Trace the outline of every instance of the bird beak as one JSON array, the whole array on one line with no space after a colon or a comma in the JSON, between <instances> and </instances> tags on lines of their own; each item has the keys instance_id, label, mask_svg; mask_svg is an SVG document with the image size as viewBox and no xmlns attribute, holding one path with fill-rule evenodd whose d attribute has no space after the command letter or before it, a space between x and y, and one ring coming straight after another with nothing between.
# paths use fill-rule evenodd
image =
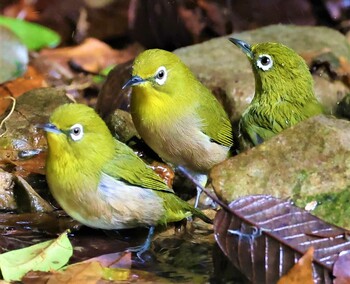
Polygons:
<instances>
[{"instance_id":1,"label":"bird beak","mask_svg":"<svg viewBox=\"0 0 350 284\"><path fill-rule=\"evenodd\" d=\"M251 46L247 43L241 40L234 38L229 38L229 40L242 50L251 60L253 58L253 54L251 48Z\"/></svg>"},{"instance_id":2,"label":"bird beak","mask_svg":"<svg viewBox=\"0 0 350 284\"><path fill-rule=\"evenodd\" d=\"M58 134L62 134L63 132L57 128L54 124L50 123L48 123L44 124L36 125L37 128L41 128L45 130L44 131Z\"/></svg>"},{"instance_id":3,"label":"bird beak","mask_svg":"<svg viewBox=\"0 0 350 284\"><path fill-rule=\"evenodd\" d=\"M145 82L145 80L138 76L134 76L132 77L123 85L122 89L125 89L126 87L138 85L144 82Z\"/></svg>"}]
</instances>

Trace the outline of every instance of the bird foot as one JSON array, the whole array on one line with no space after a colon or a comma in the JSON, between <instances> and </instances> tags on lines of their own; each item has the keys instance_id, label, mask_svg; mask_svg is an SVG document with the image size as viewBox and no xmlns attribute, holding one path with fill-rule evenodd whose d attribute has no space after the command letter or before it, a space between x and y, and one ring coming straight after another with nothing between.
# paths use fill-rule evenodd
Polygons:
<instances>
[{"instance_id":1,"label":"bird foot","mask_svg":"<svg viewBox=\"0 0 350 284\"><path fill-rule=\"evenodd\" d=\"M136 252L136 255L140 261L144 262L146 261L142 258L142 254L149 250L151 243L152 238L154 233L154 227L150 227L148 235L146 240L144 244L140 246L131 247L126 250L129 252Z\"/></svg>"}]
</instances>

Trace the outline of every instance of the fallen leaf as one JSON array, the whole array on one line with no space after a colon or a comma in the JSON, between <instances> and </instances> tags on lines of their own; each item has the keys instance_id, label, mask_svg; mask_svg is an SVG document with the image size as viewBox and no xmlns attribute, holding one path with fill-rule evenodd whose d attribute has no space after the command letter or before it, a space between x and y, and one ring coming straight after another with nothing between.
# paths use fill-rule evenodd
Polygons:
<instances>
[{"instance_id":1,"label":"fallen leaf","mask_svg":"<svg viewBox=\"0 0 350 284\"><path fill-rule=\"evenodd\" d=\"M51 276L48 283L52 284L59 283L77 283L94 284L98 282L103 276L103 269L100 263L96 262L92 262L88 263L80 263L68 266L63 272L58 272Z\"/></svg>"},{"instance_id":2,"label":"fallen leaf","mask_svg":"<svg viewBox=\"0 0 350 284\"><path fill-rule=\"evenodd\" d=\"M19 96L28 91L39 88L47 86L44 76L31 66L28 66L26 73L21 77L7 83L0 85L0 115L4 113L4 112L12 102L11 100L5 99L7 96L11 96L15 98L19 97Z\"/></svg>"},{"instance_id":3,"label":"fallen leaf","mask_svg":"<svg viewBox=\"0 0 350 284\"><path fill-rule=\"evenodd\" d=\"M111 281L124 281L129 280L129 279L131 276L131 271L128 269L121 269L103 268L103 279Z\"/></svg>"},{"instance_id":4,"label":"fallen leaf","mask_svg":"<svg viewBox=\"0 0 350 284\"><path fill-rule=\"evenodd\" d=\"M290 201L280 199L265 195L253 195L239 198L232 202L226 210L220 210L216 215L214 222L215 239L222 250L236 268L240 270L252 283L275 283L290 270L299 258L306 253L307 249L312 246L315 250L313 265L313 275L317 283L328 283L331 279L331 274L333 270L333 265L342 251L350 249L350 243L346 238L347 230L326 222L295 206Z\"/></svg>"},{"instance_id":5,"label":"fallen leaf","mask_svg":"<svg viewBox=\"0 0 350 284\"><path fill-rule=\"evenodd\" d=\"M334 284L346 284L350 283L350 269L349 271L350 263L350 251L348 250L340 253L338 258L333 267L333 275L337 278L334 280Z\"/></svg>"},{"instance_id":6,"label":"fallen leaf","mask_svg":"<svg viewBox=\"0 0 350 284\"><path fill-rule=\"evenodd\" d=\"M0 254L0 267L3 278L7 281L19 281L27 272L32 270L49 271L53 269L58 269L65 265L73 254L73 248L67 236L67 230L56 239L44 242L25 248Z\"/></svg>"},{"instance_id":7,"label":"fallen leaf","mask_svg":"<svg viewBox=\"0 0 350 284\"><path fill-rule=\"evenodd\" d=\"M35 283L60 284L82 283L87 284L118 283L122 281L125 283L130 283L137 282L146 284L147 283L174 283L165 278L157 276L155 273L151 273L146 271L115 268L115 269L103 267L100 263L95 261L96 262L82 262L70 265L61 271L53 271L45 273L46 272L31 271L24 276L21 281L26 284Z\"/></svg>"},{"instance_id":8,"label":"fallen leaf","mask_svg":"<svg viewBox=\"0 0 350 284\"><path fill-rule=\"evenodd\" d=\"M46 152L40 152L39 154L35 155L34 156L27 159L18 159L16 160L14 159L10 161L9 162L16 166L15 174L18 175L22 177L27 177L29 174L34 173L45 175L46 154ZM0 158L1 156L1 150L0 152ZM1 164L1 159L0 161L0 166Z\"/></svg>"},{"instance_id":9,"label":"fallen leaf","mask_svg":"<svg viewBox=\"0 0 350 284\"><path fill-rule=\"evenodd\" d=\"M121 268L130 269L132 264L131 257L131 253L129 252L116 252L118 253L114 253L106 254L86 260L86 261L83 262L99 262L103 267L114 268Z\"/></svg>"},{"instance_id":10,"label":"fallen leaf","mask_svg":"<svg viewBox=\"0 0 350 284\"><path fill-rule=\"evenodd\" d=\"M29 271L20 281L26 284L39 283L55 284L62 283L76 283L93 284L100 283L99 281L102 279L103 271L101 267L96 263L92 263L86 264L80 263L80 264L70 266L64 271L52 271L48 272L38 271Z\"/></svg>"},{"instance_id":11,"label":"fallen leaf","mask_svg":"<svg viewBox=\"0 0 350 284\"><path fill-rule=\"evenodd\" d=\"M34 21L39 19L39 12L35 9L34 5L35 1L34 1L21 0L12 4L11 4L4 9L3 14L8 17L25 19L26 20L30 21Z\"/></svg>"},{"instance_id":12,"label":"fallen leaf","mask_svg":"<svg viewBox=\"0 0 350 284\"><path fill-rule=\"evenodd\" d=\"M82 262L75 264L67 266L64 270L60 271L52 271L49 273L45 273L36 271L32 271L26 274L22 279L22 283L46 283L50 284L79 283L89 284L104 283L111 283L108 281L127 281L130 277L130 270L126 269L115 269L107 268L103 267L100 263L96 261L90 262Z\"/></svg>"},{"instance_id":13,"label":"fallen leaf","mask_svg":"<svg viewBox=\"0 0 350 284\"><path fill-rule=\"evenodd\" d=\"M175 174L171 167L163 163L162 163L155 161L149 166L154 170L152 171L154 171L165 181L169 188L172 188L173 182L175 175Z\"/></svg>"},{"instance_id":14,"label":"fallen leaf","mask_svg":"<svg viewBox=\"0 0 350 284\"><path fill-rule=\"evenodd\" d=\"M288 272L287 274L280 278L280 280L276 283L281 284L297 284L301 283L306 284L314 284L312 268L312 263L313 259L314 249L313 247L310 247L307 251L298 261Z\"/></svg>"},{"instance_id":15,"label":"fallen leaf","mask_svg":"<svg viewBox=\"0 0 350 284\"><path fill-rule=\"evenodd\" d=\"M112 65L122 63L134 58L135 55L140 52L140 48L136 46L123 50L115 50L103 42L93 38L88 38L81 44L74 47L68 47L53 49L54 50L46 49L41 51L40 54L42 60L49 60L54 61L66 68L69 69L68 62L69 60L73 60L77 65L81 66L84 70L92 72L98 72Z\"/></svg>"},{"instance_id":16,"label":"fallen leaf","mask_svg":"<svg viewBox=\"0 0 350 284\"><path fill-rule=\"evenodd\" d=\"M48 28L38 24L25 21L20 19L0 16L0 25L5 26L14 32L28 48L30 50L38 50L44 47L53 47L57 46L60 42L60 36L54 31Z\"/></svg>"}]
</instances>

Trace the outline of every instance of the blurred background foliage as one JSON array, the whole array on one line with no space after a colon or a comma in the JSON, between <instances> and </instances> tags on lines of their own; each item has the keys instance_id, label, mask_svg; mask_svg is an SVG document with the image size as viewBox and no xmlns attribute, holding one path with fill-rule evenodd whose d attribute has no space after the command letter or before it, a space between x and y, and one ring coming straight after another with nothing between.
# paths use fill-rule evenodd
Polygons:
<instances>
[{"instance_id":1,"label":"blurred background foliage","mask_svg":"<svg viewBox=\"0 0 350 284\"><path fill-rule=\"evenodd\" d=\"M145 48L152 48L156 47L171 50L235 32L254 29L259 27L278 23L302 25L322 25L334 28L344 33L350 29L350 2L346 0L267 0L263 1L255 0L152 0L54 0L50 1L42 0L1 0L0 5L0 13L6 16L17 17L45 25L58 32L63 38L61 45L65 46L79 43L88 37L93 37L103 40L113 47L121 48L129 43L137 42Z\"/></svg>"}]
</instances>

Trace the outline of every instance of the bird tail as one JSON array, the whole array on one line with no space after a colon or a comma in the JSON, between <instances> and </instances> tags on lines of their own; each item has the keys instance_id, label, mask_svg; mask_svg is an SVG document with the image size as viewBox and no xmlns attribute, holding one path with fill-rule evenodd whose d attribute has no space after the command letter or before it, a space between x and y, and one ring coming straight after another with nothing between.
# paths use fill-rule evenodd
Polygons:
<instances>
[{"instance_id":1,"label":"bird tail","mask_svg":"<svg viewBox=\"0 0 350 284\"><path fill-rule=\"evenodd\" d=\"M195 208L191 205L177 196L173 193L168 191L157 191L157 194L162 198L164 203L164 207L166 210L163 220L160 220L160 224L165 224L171 222L176 222L191 216L195 216L203 220L204 222L212 224L214 222L210 218L206 216L203 212Z\"/></svg>"},{"instance_id":2,"label":"bird tail","mask_svg":"<svg viewBox=\"0 0 350 284\"><path fill-rule=\"evenodd\" d=\"M191 206L190 209L192 214L195 216L199 218L205 222L209 224L213 224L213 220L208 217L200 210Z\"/></svg>"}]
</instances>

